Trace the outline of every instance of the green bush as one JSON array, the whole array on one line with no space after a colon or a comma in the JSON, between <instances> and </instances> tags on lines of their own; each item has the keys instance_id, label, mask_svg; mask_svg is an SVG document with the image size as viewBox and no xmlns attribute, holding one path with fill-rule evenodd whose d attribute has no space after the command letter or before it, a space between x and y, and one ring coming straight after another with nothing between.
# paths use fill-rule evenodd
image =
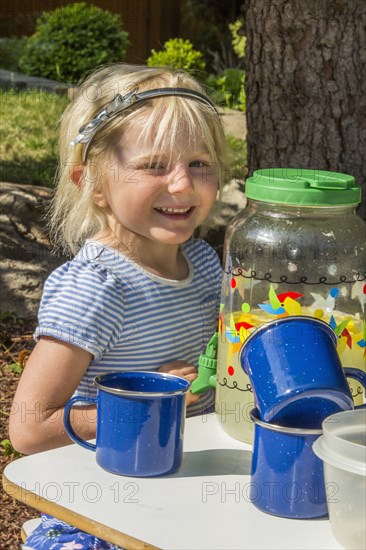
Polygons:
<instances>
[{"instance_id":1,"label":"green bush","mask_svg":"<svg viewBox=\"0 0 366 550\"><path fill-rule=\"evenodd\" d=\"M164 43L163 50L158 52L153 49L152 48L150 57L147 60L147 65L151 67L170 67L174 69L183 69L190 72L201 72L205 70L205 62L201 52L194 49L192 44L188 39L186 40L179 38L173 38Z\"/></svg>"},{"instance_id":2,"label":"green bush","mask_svg":"<svg viewBox=\"0 0 366 550\"><path fill-rule=\"evenodd\" d=\"M0 64L1 68L7 70L15 72L19 70L19 59L23 53L26 42L26 38L14 38L5 38L0 40Z\"/></svg>"},{"instance_id":3,"label":"green bush","mask_svg":"<svg viewBox=\"0 0 366 550\"><path fill-rule=\"evenodd\" d=\"M240 18L233 23L228 25L231 33L232 39L232 43L233 49L239 59L243 59L245 56L246 37L244 33L244 20Z\"/></svg>"},{"instance_id":4,"label":"green bush","mask_svg":"<svg viewBox=\"0 0 366 550\"><path fill-rule=\"evenodd\" d=\"M76 83L87 72L105 63L123 61L129 43L128 38L128 33L122 30L122 24L120 17L98 7L83 2L68 5L43 14L38 20L35 34L28 38L24 53L19 62L21 70L27 74L44 77L69 83Z\"/></svg>"},{"instance_id":5,"label":"green bush","mask_svg":"<svg viewBox=\"0 0 366 550\"><path fill-rule=\"evenodd\" d=\"M230 68L225 70L217 76L215 75L209 75L207 83L213 93L214 100L220 105L230 108L242 111L245 111L246 107L246 103L244 86L245 82L245 70Z\"/></svg>"}]
</instances>

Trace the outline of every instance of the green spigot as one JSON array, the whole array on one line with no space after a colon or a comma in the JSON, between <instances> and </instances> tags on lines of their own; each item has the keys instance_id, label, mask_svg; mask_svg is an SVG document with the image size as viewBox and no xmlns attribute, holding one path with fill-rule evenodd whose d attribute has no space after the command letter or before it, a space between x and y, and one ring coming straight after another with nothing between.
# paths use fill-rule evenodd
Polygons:
<instances>
[{"instance_id":1,"label":"green spigot","mask_svg":"<svg viewBox=\"0 0 366 550\"><path fill-rule=\"evenodd\" d=\"M198 362L198 377L193 382L191 386L191 391L193 394L202 393L213 387L215 387L216 383L217 359L218 335L216 331L206 346L205 353L200 355Z\"/></svg>"}]
</instances>

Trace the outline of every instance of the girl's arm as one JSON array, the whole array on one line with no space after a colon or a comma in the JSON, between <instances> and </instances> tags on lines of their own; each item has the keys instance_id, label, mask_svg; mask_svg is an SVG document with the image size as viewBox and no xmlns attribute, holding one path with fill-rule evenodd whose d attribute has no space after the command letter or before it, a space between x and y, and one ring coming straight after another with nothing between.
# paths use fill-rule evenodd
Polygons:
<instances>
[{"instance_id":1,"label":"girl's arm","mask_svg":"<svg viewBox=\"0 0 366 550\"><path fill-rule=\"evenodd\" d=\"M27 362L19 383L14 399L10 415L9 428L10 439L15 449L23 454L31 454L72 443L64 428L63 419L64 406L75 390L88 367L92 357L90 353L67 343L50 338L41 337L34 349ZM96 407L73 407L72 424L76 432L85 439L91 439L95 437L96 416Z\"/></svg>"},{"instance_id":2,"label":"girl's arm","mask_svg":"<svg viewBox=\"0 0 366 550\"><path fill-rule=\"evenodd\" d=\"M76 389L92 358L92 354L73 345L47 337L41 337L27 362L15 394L10 415L9 426L9 434L13 447L22 454L31 454L73 443L64 429L63 418L64 406ZM74 407L72 413L72 424L77 434L84 439L91 439L95 438L96 420L96 406L86 407ZM197 377L197 369L183 361L174 361L162 366L159 371L179 375L191 382ZM189 391L187 398L188 405L198 400L200 395L192 395Z\"/></svg>"}]
</instances>

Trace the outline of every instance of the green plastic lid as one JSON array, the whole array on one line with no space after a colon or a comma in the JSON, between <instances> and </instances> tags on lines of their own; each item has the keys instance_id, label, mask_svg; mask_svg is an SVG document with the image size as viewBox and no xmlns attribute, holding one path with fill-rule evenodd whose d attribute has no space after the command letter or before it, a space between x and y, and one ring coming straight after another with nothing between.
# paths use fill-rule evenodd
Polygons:
<instances>
[{"instance_id":1,"label":"green plastic lid","mask_svg":"<svg viewBox=\"0 0 366 550\"><path fill-rule=\"evenodd\" d=\"M245 193L247 198L265 202L280 203L290 205L317 206L357 205L361 199L361 189L355 182L354 177L348 174L318 170L287 168L270 168L255 171L252 176L246 180Z\"/></svg>"}]
</instances>

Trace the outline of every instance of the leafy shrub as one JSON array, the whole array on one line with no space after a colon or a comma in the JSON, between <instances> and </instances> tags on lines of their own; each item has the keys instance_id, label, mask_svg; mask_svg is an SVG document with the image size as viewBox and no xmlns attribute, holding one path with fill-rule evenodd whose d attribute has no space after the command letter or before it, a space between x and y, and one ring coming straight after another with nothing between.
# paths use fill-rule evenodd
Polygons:
<instances>
[{"instance_id":1,"label":"leafy shrub","mask_svg":"<svg viewBox=\"0 0 366 550\"><path fill-rule=\"evenodd\" d=\"M189 37L199 51L202 51L206 62L206 72L219 72L212 63L212 52L218 51L221 57L222 48L228 49L229 43L231 49L231 35L228 26L229 23L234 21L242 15L244 0L180 0L181 12L181 17L184 24L184 28L189 29ZM224 67L220 67L220 71L231 66L226 63Z\"/></svg>"},{"instance_id":2,"label":"leafy shrub","mask_svg":"<svg viewBox=\"0 0 366 550\"><path fill-rule=\"evenodd\" d=\"M27 38L14 38L5 38L0 40L0 64L1 68L6 70L13 71L18 71L19 67L19 59L23 53Z\"/></svg>"},{"instance_id":3,"label":"leafy shrub","mask_svg":"<svg viewBox=\"0 0 366 550\"><path fill-rule=\"evenodd\" d=\"M230 68L225 70L217 76L213 75L209 75L207 83L213 92L214 100L219 104L234 109L245 111L246 107L246 103L244 86L245 82L245 70Z\"/></svg>"},{"instance_id":4,"label":"leafy shrub","mask_svg":"<svg viewBox=\"0 0 366 550\"><path fill-rule=\"evenodd\" d=\"M173 38L165 42L162 51L157 52L153 49L151 50L151 54L147 61L147 65L151 67L170 67L174 69L183 69L192 72L205 70L205 62L203 58L203 54L199 51L194 49L192 44L188 39L186 40L179 38Z\"/></svg>"},{"instance_id":5,"label":"leafy shrub","mask_svg":"<svg viewBox=\"0 0 366 550\"><path fill-rule=\"evenodd\" d=\"M128 33L122 30L122 23L119 16L89 4L82 2L61 7L49 12L44 12L38 20L35 34L28 38L24 53L19 62L20 68L27 74L44 77L69 83L76 83L88 71L104 64L123 60L129 43L128 38Z\"/></svg>"},{"instance_id":6,"label":"leafy shrub","mask_svg":"<svg viewBox=\"0 0 366 550\"><path fill-rule=\"evenodd\" d=\"M233 23L228 25L232 36L232 43L233 49L239 59L243 59L245 56L246 37L244 33L244 23L243 19L239 18Z\"/></svg>"}]
</instances>

